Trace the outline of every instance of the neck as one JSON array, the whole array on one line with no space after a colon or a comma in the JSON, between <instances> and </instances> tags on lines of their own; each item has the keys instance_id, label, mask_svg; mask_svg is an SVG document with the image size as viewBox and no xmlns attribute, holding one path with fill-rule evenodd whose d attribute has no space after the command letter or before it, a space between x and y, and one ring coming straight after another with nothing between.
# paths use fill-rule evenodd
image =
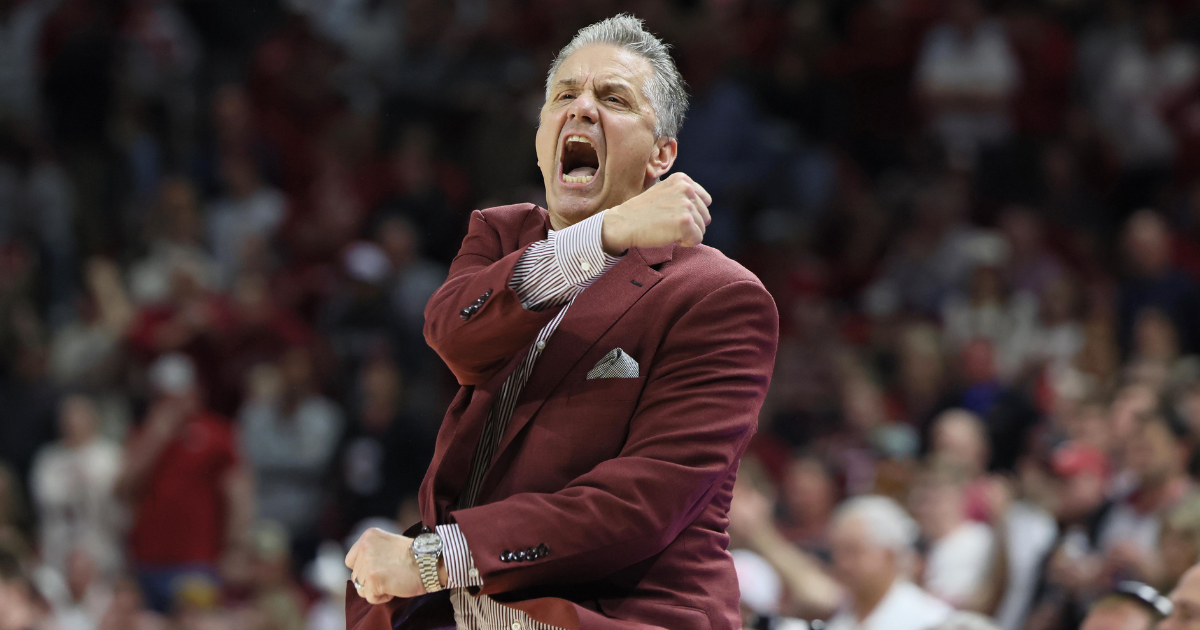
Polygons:
<instances>
[{"instance_id":1,"label":"neck","mask_svg":"<svg viewBox=\"0 0 1200 630\"><path fill-rule=\"evenodd\" d=\"M857 594L854 598L852 607L856 618L860 621L867 618L878 606L890 590L896 580L894 580L878 585L873 585L873 587Z\"/></svg>"}]
</instances>

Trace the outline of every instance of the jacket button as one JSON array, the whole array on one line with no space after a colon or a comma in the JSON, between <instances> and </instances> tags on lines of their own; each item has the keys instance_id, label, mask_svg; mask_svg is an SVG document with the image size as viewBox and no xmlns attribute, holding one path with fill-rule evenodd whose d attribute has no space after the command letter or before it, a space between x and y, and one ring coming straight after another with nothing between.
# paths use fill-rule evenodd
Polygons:
<instances>
[{"instance_id":1,"label":"jacket button","mask_svg":"<svg viewBox=\"0 0 1200 630\"><path fill-rule=\"evenodd\" d=\"M524 550L520 550L516 552L516 561L523 562L527 560L527 552Z\"/></svg>"},{"instance_id":2,"label":"jacket button","mask_svg":"<svg viewBox=\"0 0 1200 630\"><path fill-rule=\"evenodd\" d=\"M512 561L513 553L509 550L505 550L501 552L499 559L503 562L507 563Z\"/></svg>"},{"instance_id":3,"label":"jacket button","mask_svg":"<svg viewBox=\"0 0 1200 630\"><path fill-rule=\"evenodd\" d=\"M473 312L470 308L464 308L460 313L461 319L465 321L470 319Z\"/></svg>"},{"instance_id":4,"label":"jacket button","mask_svg":"<svg viewBox=\"0 0 1200 630\"><path fill-rule=\"evenodd\" d=\"M544 556L550 554L550 548L544 542L537 547L537 549L540 555Z\"/></svg>"}]
</instances>

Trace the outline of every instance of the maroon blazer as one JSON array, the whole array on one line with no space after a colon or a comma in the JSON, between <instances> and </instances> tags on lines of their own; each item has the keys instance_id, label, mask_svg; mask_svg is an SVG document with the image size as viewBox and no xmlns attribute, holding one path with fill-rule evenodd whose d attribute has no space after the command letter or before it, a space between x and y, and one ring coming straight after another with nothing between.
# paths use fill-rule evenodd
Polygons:
<instances>
[{"instance_id":1,"label":"maroon blazer","mask_svg":"<svg viewBox=\"0 0 1200 630\"><path fill-rule=\"evenodd\" d=\"M547 211L529 203L473 212L466 238L445 282L426 306L425 336L463 385L446 413L419 495L424 525L458 523L485 585L477 591L524 611L537 621L578 630L739 630L739 589L728 546L727 514L738 463L754 431L772 372L778 337L778 310L756 276L709 246L634 249L575 300L536 363L482 485L476 508L454 509L496 392L558 309L526 311L509 285L515 263L529 244L544 239L550 226ZM350 630L418 629L454 626L446 591L372 607L348 586L347 617ZM640 364L637 378L586 379L587 372L613 348L621 348ZM501 562L501 553L545 544L551 553L529 562ZM464 309L491 292L479 309L466 319Z\"/></svg>"}]
</instances>

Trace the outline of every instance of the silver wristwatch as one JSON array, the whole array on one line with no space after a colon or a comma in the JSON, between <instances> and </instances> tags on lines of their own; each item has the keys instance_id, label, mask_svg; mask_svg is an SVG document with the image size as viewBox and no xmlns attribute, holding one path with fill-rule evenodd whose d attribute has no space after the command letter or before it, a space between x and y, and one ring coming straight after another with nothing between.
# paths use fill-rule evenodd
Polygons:
<instances>
[{"instance_id":1,"label":"silver wristwatch","mask_svg":"<svg viewBox=\"0 0 1200 630\"><path fill-rule=\"evenodd\" d=\"M439 578L438 565L443 549L443 542L440 536L434 532L427 532L419 535L413 540L412 549L422 582L427 592L433 593L444 589Z\"/></svg>"}]
</instances>

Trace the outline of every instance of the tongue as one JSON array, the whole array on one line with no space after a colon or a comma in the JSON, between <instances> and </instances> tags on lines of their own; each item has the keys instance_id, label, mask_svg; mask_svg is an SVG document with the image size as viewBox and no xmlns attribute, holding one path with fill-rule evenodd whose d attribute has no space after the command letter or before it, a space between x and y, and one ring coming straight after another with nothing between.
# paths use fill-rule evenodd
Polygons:
<instances>
[{"instance_id":1,"label":"tongue","mask_svg":"<svg viewBox=\"0 0 1200 630\"><path fill-rule=\"evenodd\" d=\"M574 177L594 176L597 170L595 167L581 166L571 170L567 175Z\"/></svg>"}]
</instances>

